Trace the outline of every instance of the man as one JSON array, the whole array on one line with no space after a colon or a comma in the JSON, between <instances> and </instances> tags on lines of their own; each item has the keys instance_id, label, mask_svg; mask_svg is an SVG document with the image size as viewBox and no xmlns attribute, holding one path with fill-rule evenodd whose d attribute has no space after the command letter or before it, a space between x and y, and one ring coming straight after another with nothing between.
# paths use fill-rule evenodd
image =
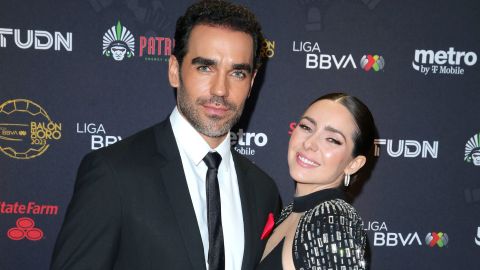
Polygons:
<instances>
[{"instance_id":1,"label":"man","mask_svg":"<svg viewBox=\"0 0 480 270\"><path fill-rule=\"evenodd\" d=\"M109 147L91 153L85 157L80 166L73 197L55 247L51 269L239 269L253 269L261 258L266 239L261 236L270 213L277 214L280 206L278 191L272 180L249 161L231 149L229 132L240 116L254 80L258 66L261 41L260 27L250 12L244 8L222 1L201 1L191 6L178 21L175 34L176 46L169 62L169 82L177 91L177 105L167 120ZM219 155L221 160L218 169L207 163L208 157ZM217 188L221 198L212 195Z\"/></svg>"}]
</instances>

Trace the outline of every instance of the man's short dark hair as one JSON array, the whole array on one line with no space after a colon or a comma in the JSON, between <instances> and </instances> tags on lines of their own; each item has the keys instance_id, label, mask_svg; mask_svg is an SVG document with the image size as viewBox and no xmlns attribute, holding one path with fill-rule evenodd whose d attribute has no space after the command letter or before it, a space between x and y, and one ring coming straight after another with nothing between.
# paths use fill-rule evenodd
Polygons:
<instances>
[{"instance_id":1,"label":"man's short dark hair","mask_svg":"<svg viewBox=\"0 0 480 270\"><path fill-rule=\"evenodd\" d=\"M253 41L254 54L253 59L253 68L257 70L261 63L261 59L260 52L263 40L263 36L261 31L261 27L256 19L254 14L245 7L221 0L202 0L190 6L186 11L184 15L177 20L175 35L175 45L173 54L181 66L183 59L187 52L189 38L192 30L197 25L204 25L225 27L235 31L243 32L248 34L252 37Z\"/></svg>"}]
</instances>

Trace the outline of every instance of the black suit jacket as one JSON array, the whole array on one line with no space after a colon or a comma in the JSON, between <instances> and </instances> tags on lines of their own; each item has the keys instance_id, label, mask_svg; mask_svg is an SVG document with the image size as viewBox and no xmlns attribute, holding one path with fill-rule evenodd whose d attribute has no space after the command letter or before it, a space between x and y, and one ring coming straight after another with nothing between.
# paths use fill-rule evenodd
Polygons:
<instances>
[{"instance_id":1,"label":"black suit jacket","mask_svg":"<svg viewBox=\"0 0 480 270\"><path fill-rule=\"evenodd\" d=\"M202 242L194 210L186 182L180 156L169 119L161 123L138 133L111 146L88 154L83 160L79 168L73 196L55 246L51 266L51 270L66 269L70 270L83 269L127 269L131 270L156 269L206 269ZM260 238L269 213L277 214L281 204L276 186L270 178L248 160L232 150L238 180L243 214L244 228L245 241L242 270L253 269L261 258L266 241Z\"/></svg>"}]
</instances>

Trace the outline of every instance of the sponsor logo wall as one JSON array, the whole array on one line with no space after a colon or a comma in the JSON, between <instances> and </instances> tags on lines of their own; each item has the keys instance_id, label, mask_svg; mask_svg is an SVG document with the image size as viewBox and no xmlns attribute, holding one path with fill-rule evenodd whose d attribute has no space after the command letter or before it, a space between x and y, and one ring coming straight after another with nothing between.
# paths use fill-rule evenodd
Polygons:
<instances>
[{"instance_id":1,"label":"sponsor logo wall","mask_svg":"<svg viewBox=\"0 0 480 270\"><path fill-rule=\"evenodd\" d=\"M480 99L478 16L480 2L396 1L262 1L242 0L237 1L252 8L263 25L264 38L259 52L265 63L257 75L240 124L230 134L232 149L248 158L275 179L285 205L290 202L295 192L286 161L288 141L297 121L309 103L325 93L343 91L358 97L368 105L375 118L377 131L363 180L348 188L352 203L364 220L370 253L369 269L476 269L480 240L480 130L477 110ZM49 266L52 249L72 193L79 162L86 153L117 143L131 135L166 118L175 104L175 92L168 84L167 63L175 47L174 30L177 18L192 1L32 1L7 1L0 4L0 251L0 270L46 270Z\"/></svg>"}]
</instances>

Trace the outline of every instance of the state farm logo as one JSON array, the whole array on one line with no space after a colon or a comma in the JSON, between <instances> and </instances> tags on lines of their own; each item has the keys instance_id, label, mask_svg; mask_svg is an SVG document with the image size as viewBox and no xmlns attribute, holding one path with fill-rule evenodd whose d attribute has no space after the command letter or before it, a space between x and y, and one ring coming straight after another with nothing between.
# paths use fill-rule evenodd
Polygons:
<instances>
[{"instance_id":1,"label":"state farm logo","mask_svg":"<svg viewBox=\"0 0 480 270\"><path fill-rule=\"evenodd\" d=\"M262 58L271 58L274 56L275 52L275 41L271 41L265 38L263 41L260 54Z\"/></svg>"},{"instance_id":2,"label":"state farm logo","mask_svg":"<svg viewBox=\"0 0 480 270\"><path fill-rule=\"evenodd\" d=\"M32 48L36 50L48 50L52 48L56 51L61 51L62 49L66 51L72 51L72 33L70 32L63 34L59 32L53 32L53 33L43 30L24 30L8 28L0 28L0 47L4 48L8 46L7 37L9 37L10 41L17 47L21 49L28 49Z\"/></svg>"},{"instance_id":3,"label":"state farm logo","mask_svg":"<svg viewBox=\"0 0 480 270\"><path fill-rule=\"evenodd\" d=\"M384 152L391 157L397 157L414 158L418 157L425 158L431 158L435 159L438 157L439 141L426 141L408 140L378 139L374 139L374 154L376 157L380 156L380 151Z\"/></svg>"},{"instance_id":4,"label":"state farm logo","mask_svg":"<svg viewBox=\"0 0 480 270\"><path fill-rule=\"evenodd\" d=\"M0 151L12 158L17 159L29 159L37 157L43 154L49 147L51 142L60 140L62 136L62 124L53 121L45 110L38 104L32 101L25 99L16 99L14 100L9 100L0 105Z\"/></svg>"},{"instance_id":5,"label":"state farm logo","mask_svg":"<svg viewBox=\"0 0 480 270\"><path fill-rule=\"evenodd\" d=\"M435 51L431 50L419 49L415 50L414 57L414 61L412 61L412 65L413 69L422 73L425 75L432 74L461 75L465 73L464 66L470 67L476 64L477 60L477 56L475 52L455 51L454 47L450 47L448 51L441 50Z\"/></svg>"},{"instance_id":6,"label":"state farm logo","mask_svg":"<svg viewBox=\"0 0 480 270\"><path fill-rule=\"evenodd\" d=\"M136 54L140 58L146 61L167 62L172 52L174 45L174 41L172 38L156 36L139 36L137 43L131 31L124 26L123 26L119 20L116 25L107 30L103 37L103 55L107 57L112 57L115 61L119 62L125 59L132 59ZM135 53L135 44L139 44L137 53Z\"/></svg>"},{"instance_id":7,"label":"state farm logo","mask_svg":"<svg viewBox=\"0 0 480 270\"><path fill-rule=\"evenodd\" d=\"M0 201L0 215L34 215L57 216L59 208L58 205L37 204L36 202L32 201L26 203L18 202L20 201L12 202ZM11 228L7 231L7 235L10 239L15 240L20 240L25 239L33 241L37 241L43 238L44 233L41 229L36 227L33 219L28 217L19 217L16 222L16 226Z\"/></svg>"},{"instance_id":8,"label":"state farm logo","mask_svg":"<svg viewBox=\"0 0 480 270\"><path fill-rule=\"evenodd\" d=\"M372 70L376 72L377 72L384 69L385 65L385 61L383 57L378 55L365 55L361 58L360 63L360 65L362 69L368 72L368 71Z\"/></svg>"},{"instance_id":9,"label":"state farm logo","mask_svg":"<svg viewBox=\"0 0 480 270\"><path fill-rule=\"evenodd\" d=\"M467 142L465 146L465 150L464 161L468 163L472 163L475 166L480 166L480 133L476 134L470 138Z\"/></svg>"},{"instance_id":10,"label":"state farm logo","mask_svg":"<svg viewBox=\"0 0 480 270\"><path fill-rule=\"evenodd\" d=\"M42 230L40 228L36 228L34 220L30 218L26 217L22 217L17 219L16 223L16 227L10 228L7 233L7 236L12 240L18 241L21 240L26 239L32 241L37 241L42 239L44 234Z\"/></svg>"},{"instance_id":11,"label":"state farm logo","mask_svg":"<svg viewBox=\"0 0 480 270\"><path fill-rule=\"evenodd\" d=\"M90 136L90 146L91 150L94 150L111 145L121 140L122 138L121 136L117 136L107 135L106 129L102 123L98 124L96 123L76 123L76 130L77 134L82 134Z\"/></svg>"},{"instance_id":12,"label":"state farm logo","mask_svg":"<svg viewBox=\"0 0 480 270\"><path fill-rule=\"evenodd\" d=\"M425 242L428 246L433 247L437 246L441 248L446 246L448 243L448 236L446 233L440 232L430 232L432 233L428 233L425 239Z\"/></svg>"},{"instance_id":13,"label":"state farm logo","mask_svg":"<svg viewBox=\"0 0 480 270\"><path fill-rule=\"evenodd\" d=\"M253 156L256 152L256 147L264 147L268 142L268 136L264 133L258 133L246 132L245 133L243 129L239 129L236 133L232 131L230 134L231 144L235 150L239 153L243 155L249 155Z\"/></svg>"}]
</instances>

